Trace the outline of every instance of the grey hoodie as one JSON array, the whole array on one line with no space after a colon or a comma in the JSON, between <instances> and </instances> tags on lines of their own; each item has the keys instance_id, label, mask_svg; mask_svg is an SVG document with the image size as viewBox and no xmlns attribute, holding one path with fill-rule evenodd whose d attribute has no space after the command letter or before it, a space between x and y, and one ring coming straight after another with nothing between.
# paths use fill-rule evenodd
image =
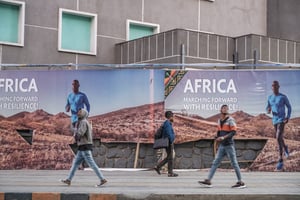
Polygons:
<instances>
[{"instance_id":1,"label":"grey hoodie","mask_svg":"<svg viewBox=\"0 0 300 200\"><path fill-rule=\"evenodd\" d=\"M82 145L93 144L92 131L91 125L90 124L87 119L88 113L87 111L83 109L80 114L82 115L78 115L78 127L76 133L76 135L80 138L78 142L77 140L77 145L80 146Z\"/></svg>"}]
</instances>

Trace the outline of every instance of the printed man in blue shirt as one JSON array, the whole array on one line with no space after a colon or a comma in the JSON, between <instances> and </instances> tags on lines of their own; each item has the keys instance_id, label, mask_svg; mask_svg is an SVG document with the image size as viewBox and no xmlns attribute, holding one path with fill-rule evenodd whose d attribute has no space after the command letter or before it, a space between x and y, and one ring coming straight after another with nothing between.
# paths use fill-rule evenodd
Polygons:
<instances>
[{"instance_id":1,"label":"printed man in blue shirt","mask_svg":"<svg viewBox=\"0 0 300 200\"><path fill-rule=\"evenodd\" d=\"M279 82L275 80L274 82L273 80L272 86L273 94L268 97L267 105L266 109L268 114L272 113L273 117L272 118L272 122L274 126L276 135L275 134L278 143L279 149L279 159L278 163L276 167L277 170L282 170L283 168L283 153L284 151L286 157L288 157L289 156L288 147L285 143L283 137L284 131L284 127L290 118L292 109L288 99L287 96L279 92L279 86L280 88ZM287 109L287 116L286 113L286 107Z\"/></svg>"},{"instance_id":2,"label":"printed man in blue shirt","mask_svg":"<svg viewBox=\"0 0 300 200\"><path fill-rule=\"evenodd\" d=\"M71 112L71 118L72 128L75 128L78 118L77 114L79 110L84 109L84 105L85 106L88 113L90 112L90 105L87 97L84 93L79 91L80 84L78 80L73 80L72 84L72 88L73 92L68 95L67 102L65 108L66 112L72 111Z\"/></svg>"}]
</instances>

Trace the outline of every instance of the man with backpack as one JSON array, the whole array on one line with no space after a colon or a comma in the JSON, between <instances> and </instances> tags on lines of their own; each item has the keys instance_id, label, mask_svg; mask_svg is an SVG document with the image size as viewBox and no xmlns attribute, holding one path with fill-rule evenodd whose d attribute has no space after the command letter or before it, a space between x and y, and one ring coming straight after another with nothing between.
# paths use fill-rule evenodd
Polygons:
<instances>
[{"instance_id":1,"label":"man with backpack","mask_svg":"<svg viewBox=\"0 0 300 200\"><path fill-rule=\"evenodd\" d=\"M166 149L167 155L167 157L160 161L154 168L154 169L159 175L161 174L160 171L162 167L163 166L168 163L168 177L176 177L179 175L173 172L173 157L174 147L175 133L172 124L174 121L173 115L174 117L174 115L172 111L166 111L165 114L166 119L163 125L162 137L167 137L169 140L169 145Z\"/></svg>"}]
</instances>

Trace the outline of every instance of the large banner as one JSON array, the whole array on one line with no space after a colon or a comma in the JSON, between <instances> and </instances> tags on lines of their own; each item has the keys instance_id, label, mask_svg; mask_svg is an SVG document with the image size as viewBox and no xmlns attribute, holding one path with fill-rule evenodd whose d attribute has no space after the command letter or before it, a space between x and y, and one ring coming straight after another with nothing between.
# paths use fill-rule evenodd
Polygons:
<instances>
[{"instance_id":1,"label":"large banner","mask_svg":"<svg viewBox=\"0 0 300 200\"><path fill-rule=\"evenodd\" d=\"M300 89L300 71L230 71L187 71L180 81L176 85L176 86L168 96L165 101L166 109L172 110L176 112L185 113L189 115L198 115L199 117L208 118L219 112L221 104L227 104L231 112L242 111L251 115L256 116L260 114L266 113L267 98L272 92L272 84L275 79L280 82L280 92L287 96L292 106L292 118L300 117L300 97L299 93Z\"/></svg>"},{"instance_id":2,"label":"large banner","mask_svg":"<svg viewBox=\"0 0 300 200\"><path fill-rule=\"evenodd\" d=\"M290 154L289 158L285 158L285 166L291 170L299 170L300 162L300 90L300 70L295 71L291 70L285 71L281 70L275 71L242 71L244 70L220 71L193 70L189 71L176 71L168 72L169 76L165 79L167 96L165 100L165 109L174 111L176 114L175 127L177 135L176 142L194 141L202 139L212 139L216 136L217 128L216 128L221 106L226 103L229 107L229 111L236 121L238 129L235 139L266 139L267 143L255 161L252 169L263 170L272 170L279 158L279 154L275 131L272 122L272 113L268 114L266 109L268 96L272 94L272 84L274 80L278 81L280 85L279 92L287 96L291 105L291 116L284 128L284 135L285 143L288 147ZM248 146L249 150L256 148L254 142L252 146ZM286 116L288 111L286 106L285 108ZM273 111L275 115L277 111Z\"/></svg>"},{"instance_id":3,"label":"large banner","mask_svg":"<svg viewBox=\"0 0 300 200\"><path fill-rule=\"evenodd\" d=\"M88 120L92 123L94 138L98 138L105 142L135 142L152 143L155 130L164 119L164 110L172 110L175 114L174 128L176 133L176 143L181 143L203 139L214 139L216 132L216 122L219 116L219 112L221 104L227 104L232 115L236 120L238 127L237 138L269 139L267 145L261 154L277 156L277 147L271 115L266 113L267 97L272 94L272 81L278 80L280 85L279 91L288 97L292 108L291 118L285 128L284 136L291 151L291 162L298 166L300 155L299 151L300 141L299 131L300 117L300 70L256 71L230 70L218 71L197 70L185 71L175 71L132 69L118 70L78 70L32 71L28 70L8 71L0 71L0 156L1 160L0 169L17 169L22 168L45 169L69 169L73 156L69 144L74 141L70 129L70 113L65 111L67 97L72 91L72 83L75 78L80 82L79 90L87 95L91 107ZM25 130L33 130L33 141L24 139L19 133ZM258 159L267 160L268 155ZM28 136L28 132L23 135Z\"/></svg>"},{"instance_id":4,"label":"large banner","mask_svg":"<svg viewBox=\"0 0 300 200\"><path fill-rule=\"evenodd\" d=\"M72 91L72 82L76 79L80 84L79 91L85 93L89 101L90 107L89 120L92 124L94 139L100 139L104 142L122 141L131 142L152 142L153 133L155 129L163 119L164 105L164 70L127 70L88 70L64 71L60 70L52 71L30 71L26 70L10 71L0 71L0 154L1 160L0 169L32 168L37 169L62 169L69 168L72 162L73 154L69 144L74 142L70 128L70 112L65 111L68 96Z\"/></svg>"}]
</instances>

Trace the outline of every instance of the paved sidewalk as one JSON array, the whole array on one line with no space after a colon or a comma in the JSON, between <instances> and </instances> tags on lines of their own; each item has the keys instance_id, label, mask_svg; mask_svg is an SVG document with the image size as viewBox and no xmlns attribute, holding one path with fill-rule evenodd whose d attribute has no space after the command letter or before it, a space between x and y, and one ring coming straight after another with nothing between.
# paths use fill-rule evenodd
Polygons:
<instances>
[{"instance_id":1,"label":"paved sidewalk","mask_svg":"<svg viewBox=\"0 0 300 200\"><path fill-rule=\"evenodd\" d=\"M128 169L103 169L102 172L109 182L99 189L93 186L98 183L97 178L93 171L89 170L80 170L76 173L71 186L67 186L59 182L59 179L66 178L68 170L0 170L0 200L21 199L39 199L37 194L45 193L56 197L48 199L75 199L91 199L170 199L174 200L183 199L251 199L300 199L300 172L242 172L243 180L248 187L244 189L232 189L231 186L236 182L235 171L217 171L213 180L213 188L203 188L197 182L207 177L208 170L193 170L189 171L183 170L175 170L179 177L169 177L165 174L157 175L155 171L151 171Z\"/></svg>"}]
</instances>

